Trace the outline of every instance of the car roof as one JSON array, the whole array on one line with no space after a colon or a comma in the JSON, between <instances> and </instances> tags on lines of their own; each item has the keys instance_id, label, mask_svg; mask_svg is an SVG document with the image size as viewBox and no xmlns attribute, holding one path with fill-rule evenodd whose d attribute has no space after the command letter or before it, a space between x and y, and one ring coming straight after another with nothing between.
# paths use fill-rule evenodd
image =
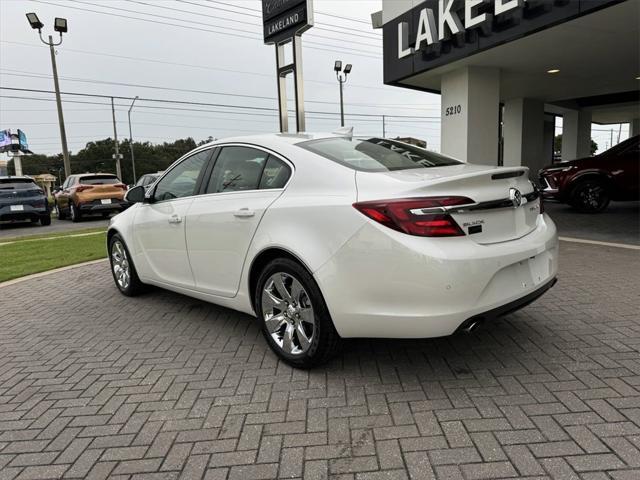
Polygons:
<instances>
[{"instance_id":1,"label":"car roof","mask_svg":"<svg viewBox=\"0 0 640 480\"><path fill-rule=\"evenodd\" d=\"M34 181L34 179L32 177L24 175L20 176L17 176L10 175L6 176L0 176L0 180L23 180Z\"/></svg>"},{"instance_id":2,"label":"car roof","mask_svg":"<svg viewBox=\"0 0 640 480\"><path fill-rule=\"evenodd\" d=\"M317 132L303 132L299 133L278 133L262 134L224 138L208 143L207 146L213 146L226 143L247 143L267 146L288 145L294 145L305 141L329 138L344 137L348 135L339 133Z\"/></svg>"}]
</instances>

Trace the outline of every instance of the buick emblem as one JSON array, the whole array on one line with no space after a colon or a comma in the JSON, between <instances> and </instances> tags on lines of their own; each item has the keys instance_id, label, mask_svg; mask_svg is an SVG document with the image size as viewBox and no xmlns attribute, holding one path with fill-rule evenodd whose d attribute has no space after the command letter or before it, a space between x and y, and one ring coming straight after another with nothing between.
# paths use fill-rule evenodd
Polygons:
<instances>
[{"instance_id":1,"label":"buick emblem","mask_svg":"<svg viewBox=\"0 0 640 480\"><path fill-rule=\"evenodd\" d=\"M522 197L521 193L518 189L514 188L510 188L509 193L509 199L512 203L514 208L517 208L521 205L522 201Z\"/></svg>"}]
</instances>

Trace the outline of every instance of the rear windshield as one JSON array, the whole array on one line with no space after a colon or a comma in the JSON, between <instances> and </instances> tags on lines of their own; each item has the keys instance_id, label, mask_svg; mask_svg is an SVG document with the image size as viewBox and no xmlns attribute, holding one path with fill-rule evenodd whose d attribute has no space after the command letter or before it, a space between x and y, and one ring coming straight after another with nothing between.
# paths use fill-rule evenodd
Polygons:
<instances>
[{"instance_id":1,"label":"rear windshield","mask_svg":"<svg viewBox=\"0 0 640 480\"><path fill-rule=\"evenodd\" d=\"M0 190L29 190L39 188L32 180L26 179L0 179Z\"/></svg>"},{"instance_id":2,"label":"rear windshield","mask_svg":"<svg viewBox=\"0 0 640 480\"><path fill-rule=\"evenodd\" d=\"M456 165L462 163L451 158L418 147L394 140L379 138L357 138L335 137L299 143L296 145L326 158L356 170L376 172L435 167Z\"/></svg>"},{"instance_id":3,"label":"rear windshield","mask_svg":"<svg viewBox=\"0 0 640 480\"><path fill-rule=\"evenodd\" d=\"M86 177L82 177L79 179L79 183L87 185L92 185L113 184L120 183L117 177L113 176L103 175L105 176L99 176L95 175L95 176Z\"/></svg>"}]
</instances>

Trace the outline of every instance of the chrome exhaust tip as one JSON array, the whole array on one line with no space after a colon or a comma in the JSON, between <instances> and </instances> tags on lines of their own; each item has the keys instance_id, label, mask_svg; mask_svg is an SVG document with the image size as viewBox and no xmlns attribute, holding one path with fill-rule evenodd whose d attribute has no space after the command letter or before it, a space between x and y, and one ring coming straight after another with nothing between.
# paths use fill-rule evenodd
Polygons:
<instances>
[{"instance_id":1,"label":"chrome exhaust tip","mask_svg":"<svg viewBox=\"0 0 640 480\"><path fill-rule=\"evenodd\" d=\"M472 321L461 329L463 333L467 334L471 334L475 332L482 324L482 319L478 319Z\"/></svg>"}]
</instances>

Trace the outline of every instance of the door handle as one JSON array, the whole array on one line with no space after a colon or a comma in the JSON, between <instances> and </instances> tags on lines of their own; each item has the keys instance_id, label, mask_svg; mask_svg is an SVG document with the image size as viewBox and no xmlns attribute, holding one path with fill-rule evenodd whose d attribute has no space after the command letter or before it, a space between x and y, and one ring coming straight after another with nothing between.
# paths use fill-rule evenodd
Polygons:
<instances>
[{"instance_id":1,"label":"door handle","mask_svg":"<svg viewBox=\"0 0 640 480\"><path fill-rule=\"evenodd\" d=\"M178 224L182 222L182 218L177 215L172 215L168 220L169 223L172 224Z\"/></svg>"},{"instance_id":2,"label":"door handle","mask_svg":"<svg viewBox=\"0 0 640 480\"><path fill-rule=\"evenodd\" d=\"M255 215L255 211L251 210L247 208L242 208L240 209L235 211L234 214L235 217L244 218L252 217Z\"/></svg>"}]
</instances>

